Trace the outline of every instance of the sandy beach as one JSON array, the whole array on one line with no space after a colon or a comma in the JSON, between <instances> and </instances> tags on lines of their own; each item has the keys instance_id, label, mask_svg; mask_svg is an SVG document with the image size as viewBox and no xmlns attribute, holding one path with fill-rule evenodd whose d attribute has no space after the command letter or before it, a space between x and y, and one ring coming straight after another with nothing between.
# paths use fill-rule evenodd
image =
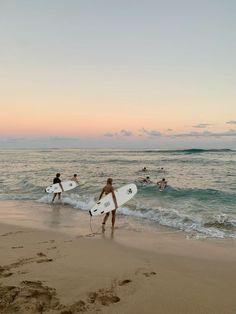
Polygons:
<instances>
[{"instance_id":1,"label":"sandy beach","mask_svg":"<svg viewBox=\"0 0 236 314\"><path fill-rule=\"evenodd\" d=\"M0 313L58 313L63 314L86 313L115 313L119 314L132 313L171 313L188 314L193 313L232 314L236 312L236 263L236 249L235 240L187 240L185 235L181 232L176 233L164 228L160 228L160 232L152 233L149 229L138 232L134 230L126 230L120 227L119 217L117 223L117 228L112 232L109 221L104 234L99 232L94 235L86 228L76 234L68 234L47 229L35 228L28 228L22 225L1 223L0 228ZM6 203L7 210L16 206L18 202L2 202L1 206ZM93 229L97 230L99 226L95 224Z\"/></svg>"}]
</instances>

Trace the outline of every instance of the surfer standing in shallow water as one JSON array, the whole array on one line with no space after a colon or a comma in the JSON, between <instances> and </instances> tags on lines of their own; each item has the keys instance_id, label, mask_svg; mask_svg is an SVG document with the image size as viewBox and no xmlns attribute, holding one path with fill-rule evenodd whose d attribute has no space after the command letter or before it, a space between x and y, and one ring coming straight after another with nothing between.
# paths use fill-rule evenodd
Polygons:
<instances>
[{"instance_id":1,"label":"surfer standing in shallow water","mask_svg":"<svg viewBox=\"0 0 236 314\"><path fill-rule=\"evenodd\" d=\"M108 178L107 180L107 184L103 187L102 191L99 197L99 201L102 198L103 194L108 195L106 194L112 193L112 195L114 202L115 206L114 210L110 211L112 212L112 228L114 228L116 215L116 210L118 207L117 201L116 198L112 184L112 178ZM105 216L102 224L103 226L104 228L110 213L108 211Z\"/></svg>"},{"instance_id":2,"label":"surfer standing in shallow water","mask_svg":"<svg viewBox=\"0 0 236 314\"><path fill-rule=\"evenodd\" d=\"M55 178L53 180L53 184L59 183L59 184L61 188L63 192L64 190L61 183L60 177L60 173L57 173ZM53 200L52 198L52 203L54 203L54 201L57 195L58 195L58 201L61 197L61 192L57 193L54 193Z\"/></svg>"}]
</instances>

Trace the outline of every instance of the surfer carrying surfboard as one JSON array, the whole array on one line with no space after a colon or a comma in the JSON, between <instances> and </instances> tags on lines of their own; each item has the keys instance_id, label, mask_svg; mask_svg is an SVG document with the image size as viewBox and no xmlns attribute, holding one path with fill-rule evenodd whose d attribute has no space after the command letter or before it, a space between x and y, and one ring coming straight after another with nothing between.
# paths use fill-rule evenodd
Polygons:
<instances>
[{"instance_id":1,"label":"surfer carrying surfboard","mask_svg":"<svg viewBox=\"0 0 236 314\"><path fill-rule=\"evenodd\" d=\"M53 180L53 184L59 183L60 186L62 191L64 191L63 187L61 183L60 177L60 173L57 173L55 178ZM58 201L61 197L61 192L57 192L59 193L54 193L53 200L52 198L52 203L53 203L57 195L58 195Z\"/></svg>"},{"instance_id":2,"label":"surfer carrying surfboard","mask_svg":"<svg viewBox=\"0 0 236 314\"><path fill-rule=\"evenodd\" d=\"M102 191L99 197L99 201L102 198L103 194L108 195L106 194L112 193L112 195L114 202L115 206L114 210L110 211L112 212L112 228L114 228L116 215L116 210L118 207L117 201L116 198L112 184L112 178L108 178L107 180L107 184L103 187ZM103 224L104 227L105 225L110 213L108 211L105 216L102 224Z\"/></svg>"}]
</instances>

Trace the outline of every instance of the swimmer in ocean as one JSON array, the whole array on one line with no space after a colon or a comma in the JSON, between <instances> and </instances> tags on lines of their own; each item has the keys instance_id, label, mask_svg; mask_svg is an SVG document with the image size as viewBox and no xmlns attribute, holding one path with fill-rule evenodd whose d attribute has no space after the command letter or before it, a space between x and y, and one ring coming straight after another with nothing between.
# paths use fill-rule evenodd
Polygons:
<instances>
[{"instance_id":1,"label":"swimmer in ocean","mask_svg":"<svg viewBox=\"0 0 236 314\"><path fill-rule=\"evenodd\" d=\"M152 183L152 181L151 181L149 176L145 177L140 177L139 182L144 183Z\"/></svg>"},{"instance_id":2,"label":"swimmer in ocean","mask_svg":"<svg viewBox=\"0 0 236 314\"><path fill-rule=\"evenodd\" d=\"M162 191L166 188L167 184L167 180L166 182L165 178L162 178L162 180L158 182L157 183L158 187L159 185L159 190Z\"/></svg>"}]
</instances>

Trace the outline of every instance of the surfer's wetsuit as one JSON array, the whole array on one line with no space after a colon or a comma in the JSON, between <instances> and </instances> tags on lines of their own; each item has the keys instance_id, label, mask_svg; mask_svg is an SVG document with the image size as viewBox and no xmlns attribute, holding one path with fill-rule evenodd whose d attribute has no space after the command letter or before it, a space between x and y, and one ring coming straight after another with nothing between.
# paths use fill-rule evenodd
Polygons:
<instances>
[{"instance_id":1,"label":"surfer's wetsuit","mask_svg":"<svg viewBox=\"0 0 236 314\"><path fill-rule=\"evenodd\" d=\"M60 183L61 183L61 180L57 177L56 176L53 180L53 184Z\"/></svg>"},{"instance_id":2,"label":"surfer's wetsuit","mask_svg":"<svg viewBox=\"0 0 236 314\"><path fill-rule=\"evenodd\" d=\"M61 187L62 191L64 191L62 185L61 186L61 181L59 177L60 177L60 173L59 172L53 180L53 184L59 183ZM53 203L57 195L58 195L58 199L60 199L61 193L62 192L57 192L59 193L54 193L53 200L52 198L52 203Z\"/></svg>"}]
</instances>

